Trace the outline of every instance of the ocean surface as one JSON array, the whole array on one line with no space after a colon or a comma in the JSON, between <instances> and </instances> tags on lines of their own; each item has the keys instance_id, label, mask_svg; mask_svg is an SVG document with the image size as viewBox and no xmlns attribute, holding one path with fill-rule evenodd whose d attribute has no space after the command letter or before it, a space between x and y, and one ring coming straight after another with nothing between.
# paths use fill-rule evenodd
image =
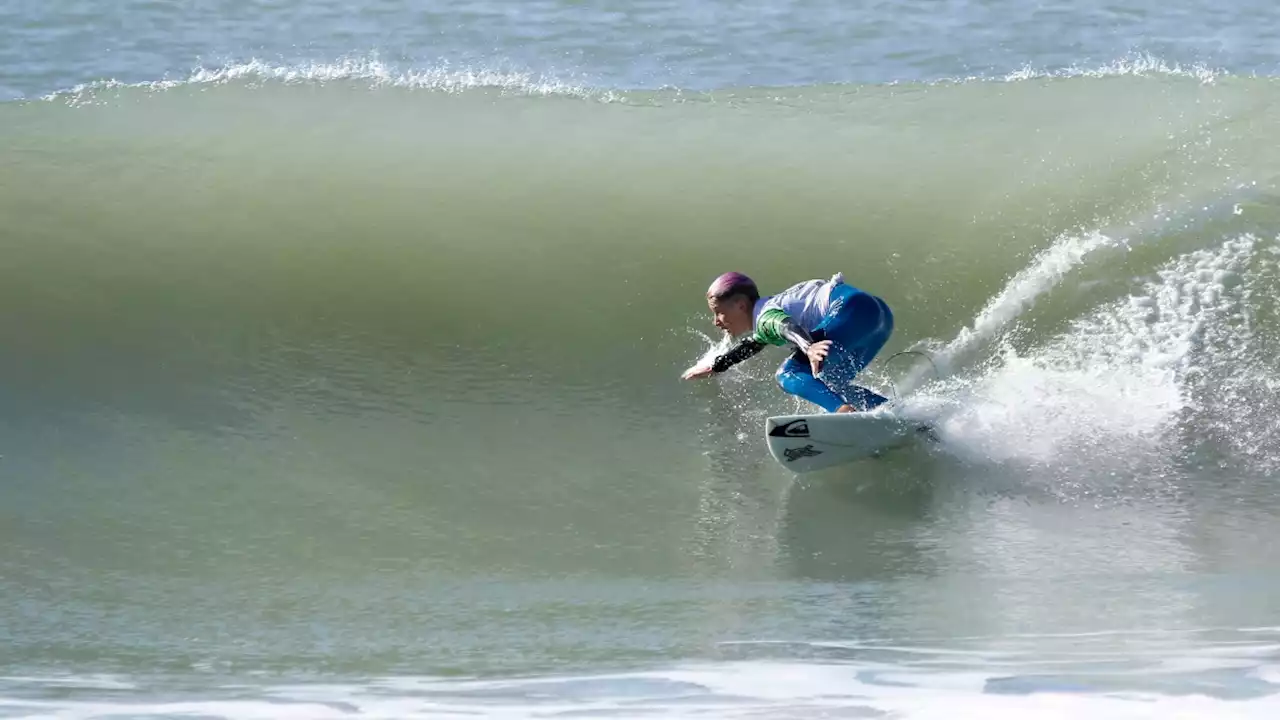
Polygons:
<instances>
[{"instance_id":1,"label":"ocean surface","mask_svg":"<svg viewBox=\"0 0 1280 720\"><path fill-rule=\"evenodd\" d=\"M1271 2L743 2L298 2L15 1L0 11L0 718L1030 718L1277 718L1280 710L1280 13ZM797 477L773 461L762 442L765 417L807 408L775 387L776 349L708 382L680 382L680 371L723 344L702 299L709 280L731 268L752 274L768 292L838 271L894 308L896 333L863 378L940 436L844 467Z\"/></svg>"}]
</instances>

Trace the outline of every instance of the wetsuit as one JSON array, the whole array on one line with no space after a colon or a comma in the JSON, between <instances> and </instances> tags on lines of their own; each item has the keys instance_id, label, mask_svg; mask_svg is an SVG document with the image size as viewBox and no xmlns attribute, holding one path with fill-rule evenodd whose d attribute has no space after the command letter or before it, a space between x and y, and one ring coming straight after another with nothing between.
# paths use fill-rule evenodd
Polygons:
<instances>
[{"instance_id":1,"label":"wetsuit","mask_svg":"<svg viewBox=\"0 0 1280 720\"><path fill-rule=\"evenodd\" d=\"M886 402L886 398L853 383L854 377L871 362L893 332L893 315L883 300L846 283L838 272L829 280L812 280L799 283L774 296L760 298L753 307L753 332L715 360L712 369L719 373L755 355L769 345L794 347L795 351L777 370L776 379L783 390L822 407L831 413L846 403L860 410L870 409ZM823 340L833 341L817 377L813 376L806 352L809 346Z\"/></svg>"}]
</instances>

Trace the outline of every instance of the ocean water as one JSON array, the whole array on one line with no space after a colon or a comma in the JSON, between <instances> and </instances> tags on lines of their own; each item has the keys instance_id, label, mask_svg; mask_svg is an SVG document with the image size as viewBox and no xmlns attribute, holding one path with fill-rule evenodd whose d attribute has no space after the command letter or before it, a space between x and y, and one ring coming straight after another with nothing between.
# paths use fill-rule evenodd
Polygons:
<instances>
[{"instance_id":1,"label":"ocean water","mask_svg":"<svg viewBox=\"0 0 1280 720\"><path fill-rule=\"evenodd\" d=\"M1266 3L744 3L304 3L7 3L0 11L0 718L1273 718L1280 709L1280 566L1274 553L1280 459L1280 79L1280 13ZM708 281L729 268L751 273L767 291L837 271L892 305L897 329L864 380L936 427L940 442L801 477L773 463L761 440L766 416L804 409L773 384L779 349L704 383L680 383L679 372L720 343L701 299Z\"/></svg>"}]
</instances>

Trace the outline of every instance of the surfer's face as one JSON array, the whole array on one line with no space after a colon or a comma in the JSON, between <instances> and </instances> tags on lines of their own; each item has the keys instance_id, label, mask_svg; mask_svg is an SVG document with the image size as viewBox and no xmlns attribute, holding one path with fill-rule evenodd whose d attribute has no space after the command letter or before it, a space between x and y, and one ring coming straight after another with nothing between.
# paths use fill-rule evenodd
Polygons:
<instances>
[{"instance_id":1,"label":"surfer's face","mask_svg":"<svg viewBox=\"0 0 1280 720\"><path fill-rule=\"evenodd\" d=\"M744 334L751 330L752 322L750 304L745 296L736 295L731 297L723 299L708 298L708 307L713 315L714 323L717 327L735 336Z\"/></svg>"}]
</instances>

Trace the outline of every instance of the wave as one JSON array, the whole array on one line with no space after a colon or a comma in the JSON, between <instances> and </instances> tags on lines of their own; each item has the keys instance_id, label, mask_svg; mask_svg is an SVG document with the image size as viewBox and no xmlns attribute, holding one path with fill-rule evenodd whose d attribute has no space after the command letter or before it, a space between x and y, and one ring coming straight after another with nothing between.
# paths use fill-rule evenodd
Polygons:
<instances>
[{"instance_id":1,"label":"wave","mask_svg":"<svg viewBox=\"0 0 1280 720\"><path fill-rule=\"evenodd\" d=\"M1234 77L1143 60L1099 69L950 84L752 88L710 93L605 91L525 75L446 70L403 72L370 59L284 68L256 62L203 71L177 82L88 85L39 103L0 104L13 149L0 177L7 258L0 275L12 312L2 328L12 352L4 362L39 407L75 408L78 403L159 403L166 414L199 415L189 404L230 397L249 407L326 388L320 401L398 407L403 374L423 362L456 367L465 352L490 371L513 367L551 379L560 399L595 396L588 388L664 384L704 348L700 295L708 279L732 265L771 287L836 271L890 301L900 322L885 357L905 348L930 352L949 379L987 387L991 402L1014 356L1044 369L1087 354L1072 344L1152 291L1152 276L1200 282L1196 256L1241 247L1262 258L1279 232L1275 127L1280 89L1272 79ZM1246 346L1266 344L1277 328L1263 308L1270 269L1252 260L1245 280L1201 292L1237 293L1254 326ZM1136 319L1124 331L1138 353L1198 353L1205 343L1148 344ZM928 375L903 376L880 363L871 374L896 389L917 388ZM1185 323L1208 323L1211 302L1187 310ZM1115 366L1098 357L1080 361L1084 374ZM292 381L302 367L326 380L305 386ZM1256 353L1248 358L1264 380L1271 372ZM770 383L765 364L742 375ZM240 417L220 399L215 417ZM444 380L421 392L455 393ZM1177 379L1179 398L1187 393L1188 370ZM119 385L160 391L118 394ZM971 414L991 404L965 399Z\"/></svg>"}]
</instances>

